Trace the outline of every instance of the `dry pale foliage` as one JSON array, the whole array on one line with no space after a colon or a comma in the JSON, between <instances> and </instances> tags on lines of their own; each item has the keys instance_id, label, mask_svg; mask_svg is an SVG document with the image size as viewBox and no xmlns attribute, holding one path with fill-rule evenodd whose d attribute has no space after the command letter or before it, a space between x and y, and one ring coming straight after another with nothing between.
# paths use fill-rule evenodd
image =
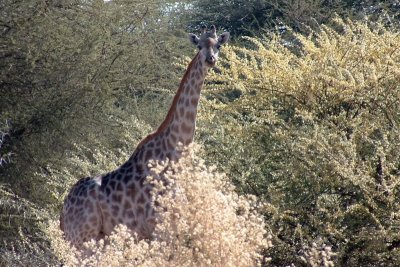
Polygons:
<instances>
[{"instance_id":1,"label":"dry pale foliage","mask_svg":"<svg viewBox=\"0 0 400 267\"><path fill-rule=\"evenodd\" d=\"M250 196L239 196L235 191L225 175L218 173L212 168L206 166L202 160L194 156L194 149L184 151L184 157L177 163L154 164L152 175L149 180L154 186L155 200L160 204L157 209L159 214L158 223L152 240L137 240L124 225L117 227L112 235L103 240L86 244L86 251L81 253L71 248L63 241L61 233L56 222L51 223L48 229L54 251L67 266L238 266L252 266L259 265L268 259L261 257L261 251L271 246L271 237L267 232L262 216L257 213L259 206L255 198ZM164 173L166 165L169 169Z\"/></svg>"}]
</instances>

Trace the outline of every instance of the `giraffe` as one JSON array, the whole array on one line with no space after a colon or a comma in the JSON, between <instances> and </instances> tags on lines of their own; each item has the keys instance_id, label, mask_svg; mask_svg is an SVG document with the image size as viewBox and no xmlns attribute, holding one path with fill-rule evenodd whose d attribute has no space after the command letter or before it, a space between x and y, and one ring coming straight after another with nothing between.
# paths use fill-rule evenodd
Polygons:
<instances>
[{"instance_id":1,"label":"giraffe","mask_svg":"<svg viewBox=\"0 0 400 267\"><path fill-rule=\"evenodd\" d=\"M199 51L188 66L166 116L156 131L150 134L141 141L131 156L123 165L112 171L101 176L82 178L74 185L65 199L60 217L60 227L64 234L65 239L78 248L82 248L83 243L92 239L99 240L110 234L115 226L123 223L141 239L150 238L155 227L156 221L155 213L151 197L152 186L145 182L150 170L149 161L177 161L181 155L179 147L188 145L193 141L197 111L202 86L209 68L213 67L216 63L221 45L227 43L230 36L228 32L223 32L218 38L215 26L211 26L210 30L203 26L199 37L194 34L189 34L189 38L192 44L196 45Z\"/></svg>"}]
</instances>

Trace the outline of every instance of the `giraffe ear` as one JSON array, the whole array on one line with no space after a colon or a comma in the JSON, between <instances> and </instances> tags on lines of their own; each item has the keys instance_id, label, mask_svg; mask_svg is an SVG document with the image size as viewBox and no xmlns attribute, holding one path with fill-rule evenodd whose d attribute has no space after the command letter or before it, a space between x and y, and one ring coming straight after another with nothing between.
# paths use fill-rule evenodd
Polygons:
<instances>
[{"instance_id":1,"label":"giraffe ear","mask_svg":"<svg viewBox=\"0 0 400 267\"><path fill-rule=\"evenodd\" d=\"M222 45L228 42L230 36L229 32L225 32L221 34L218 39L218 43L221 45Z\"/></svg>"},{"instance_id":2,"label":"giraffe ear","mask_svg":"<svg viewBox=\"0 0 400 267\"><path fill-rule=\"evenodd\" d=\"M192 44L197 45L199 44L199 40L200 40L195 34L189 33L189 40L190 40Z\"/></svg>"}]
</instances>

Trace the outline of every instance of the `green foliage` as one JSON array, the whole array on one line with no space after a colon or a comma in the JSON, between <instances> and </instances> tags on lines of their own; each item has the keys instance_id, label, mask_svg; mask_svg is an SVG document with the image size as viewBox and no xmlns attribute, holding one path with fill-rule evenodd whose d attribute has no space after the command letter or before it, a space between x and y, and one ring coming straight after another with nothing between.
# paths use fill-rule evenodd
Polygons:
<instances>
[{"instance_id":1,"label":"green foliage","mask_svg":"<svg viewBox=\"0 0 400 267\"><path fill-rule=\"evenodd\" d=\"M160 17L162 7L154 2L126 1L93 1L47 2L32 0L20 5L19 1L9 0L1 4L5 15L1 41L0 86L0 120L7 132L7 140L0 149L1 158L12 163L0 169L1 174L0 182L9 183L18 195L46 203L46 197L40 188L43 181L32 179L32 174L38 172L48 174L46 167L50 162L60 166L67 152L74 149L73 144L77 142L92 147L102 143L109 148L117 148L121 146L123 119L127 114L134 115L141 121L154 126L163 117L156 112L152 112L152 116L147 116L148 104L141 101L151 101L160 96L159 106L152 106L159 108L169 102L160 98L169 95L168 91L160 93L156 90L160 87L173 87L177 82L173 68L165 68L176 55L171 46L179 41L163 27ZM168 42L159 42L159 35L163 35ZM143 133L137 133L135 140L141 138ZM143 130L148 128L137 126Z\"/></svg>"},{"instance_id":2,"label":"green foliage","mask_svg":"<svg viewBox=\"0 0 400 267\"><path fill-rule=\"evenodd\" d=\"M38 222L44 222L48 216L47 211L42 210L38 206L31 202L18 196L9 189L3 185L0 185L0 234L2 238L0 248L0 266L26 266L30 265L39 266L44 266L50 264L56 264L57 260L53 255L48 243L43 240L47 239L44 232L37 228ZM32 231L36 234L32 237L31 235Z\"/></svg>"},{"instance_id":3,"label":"green foliage","mask_svg":"<svg viewBox=\"0 0 400 267\"><path fill-rule=\"evenodd\" d=\"M398 22L400 17L400 5L394 1L377 1L373 0L365 1L357 1L337 0L333 1L321 0L243 0L206 1L202 0L200 1L188 1L192 8L188 8L187 17L189 28L196 28L201 23L218 25L218 26L231 32L233 36L238 37L245 35L257 36L259 32L276 28L282 32L288 27L298 32L304 33L309 32L310 27L316 29L320 25L330 23L331 19L337 14L343 17L361 20L368 16L373 21L382 20L389 25L395 25L399 26Z\"/></svg>"},{"instance_id":4,"label":"green foliage","mask_svg":"<svg viewBox=\"0 0 400 267\"><path fill-rule=\"evenodd\" d=\"M163 88L174 89L178 83L174 68L169 67L174 58L187 48L179 44L181 33L168 29L162 3L155 1L46 1L29 0L25 1L7 0L0 3L0 139L0 184L5 184L20 201L24 199L42 209L58 212L61 198L70 184L83 176L93 174L101 169L95 167L88 169L70 164L65 159L77 154L92 161L92 147L100 147L106 156L108 150L132 151L138 140L151 131L162 118L164 109L172 96L171 92ZM22 232L26 238L36 242L43 241L40 229L43 217L33 217L29 220L15 220L12 227L6 227L7 223L2 221L0 235L2 239L19 238L19 227L27 230ZM4 210L4 215L20 218L17 209ZM16 251L28 252L21 242L9 252ZM67 167L71 173L70 177L57 176ZM11 201L13 196L1 195L2 201ZM46 219L55 214L45 214Z\"/></svg>"},{"instance_id":5,"label":"green foliage","mask_svg":"<svg viewBox=\"0 0 400 267\"><path fill-rule=\"evenodd\" d=\"M138 88L143 89L144 81L153 83L156 88L163 80L155 76L159 74L158 66L154 63L153 73L147 68L147 77L143 77L143 66L150 65L152 52L150 46L143 46L141 42L152 44L154 36L149 37L149 30L141 27L142 23L152 24L150 12L158 12L151 3L145 4L133 3L121 5L116 1L109 3L97 1L46 2L33 0L21 6L17 1L7 1L4 5L8 30L4 33L1 46L5 48L2 52L0 95L2 95L0 102L1 109L0 116L2 122L7 119L12 122L14 134L10 135L14 149L14 169L4 175L30 176L38 168L44 168L43 164L49 158L49 154L40 151L53 151L51 158L61 158L65 150L69 150L76 139L88 143L93 141L93 131L84 126L104 125L96 137L97 141L106 140L105 133L119 129L114 117L118 115L113 109L129 108L129 104L122 107L115 94L134 94ZM22 192L23 185L14 187L20 195L29 196L31 192ZM144 58L142 54L151 54ZM20 179L20 183L26 182Z\"/></svg>"},{"instance_id":6,"label":"green foliage","mask_svg":"<svg viewBox=\"0 0 400 267\"><path fill-rule=\"evenodd\" d=\"M190 1L192 7L188 13L189 28L196 29L199 25L203 23L207 25L214 24L228 31L235 36L239 36L241 34L245 34L254 33L261 30L268 23L270 23L267 18L275 19L279 15L279 11L275 9L270 1L260 0L255 0L247 1L243 0L235 1L226 0L217 2L207 1Z\"/></svg>"},{"instance_id":7,"label":"green foliage","mask_svg":"<svg viewBox=\"0 0 400 267\"><path fill-rule=\"evenodd\" d=\"M400 124L399 108L400 102L400 41L398 33L379 26L373 29L361 23L344 22L338 19L334 30L326 26L309 36L295 35L300 48L297 52L289 43L276 36L269 40L249 39L248 48L232 46L224 49L222 54L224 58L217 71L213 74L208 88L216 90L211 101L206 102L207 107L202 109L199 127L203 131L200 137L206 145L206 152L210 161L217 161L219 168L230 175L234 182L243 193L251 193L269 202L271 206L266 211L266 215L275 235L277 245L272 250L272 263L277 266L301 264L301 258L292 256L318 240L333 248L337 264L345 266L375 266L379 264L389 265L400 260L398 245L399 206L400 142L399 128ZM367 243L371 240L376 246Z\"/></svg>"}]
</instances>

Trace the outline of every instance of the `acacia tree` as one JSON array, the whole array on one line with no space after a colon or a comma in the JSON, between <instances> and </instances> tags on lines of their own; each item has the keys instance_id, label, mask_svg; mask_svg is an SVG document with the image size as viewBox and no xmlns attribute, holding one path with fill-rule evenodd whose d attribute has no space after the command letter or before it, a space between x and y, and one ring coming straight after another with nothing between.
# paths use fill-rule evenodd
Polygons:
<instances>
[{"instance_id":1,"label":"acacia tree","mask_svg":"<svg viewBox=\"0 0 400 267\"><path fill-rule=\"evenodd\" d=\"M61 154L78 140L85 142L94 141L92 136L88 135L91 126L103 126L102 132L96 136L98 142L111 138L103 136L108 132L114 132L113 127L119 127L114 118L110 118L111 110L123 111L130 107L127 96L131 96L151 85L155 87L167 87L175 82L174 68L166 68L163 64L169 64L174 55L169 53L168 41L163 43L157 40L156 34L165 35L165 39L170 39L155 17L160 15L160 7L153 2L142 3L138 1L62 1L46 2L33 0L23 3L11 0L2 2L2 25L0 79L0 122L11 126L7 136L9 145L2 155L12 151L14 164L9 168L15 177L16 171L29 172L24 170L29 165L45 168L43 158L49 158L49 154L40 152L46 150ZM8 171L2 167L1 171L7 176Z\"/></svg>"},{"instance_id":2,"label":"acacia tree","mask_svg":"<svg viewBox=\"0 0 400 267\"><path fill-rule=\"evenodd\" d=\"M186 13L189 29L199 24L215 24L230 31L233 36L249 35L254 36L265 30L270 30L276 28L283 30L287 27L291 27L294 31L302 33L309 33L310 27L316 29L319 25L329 23L334 16L339 15L343 17L357 19L364 19L366 15L374 19L383 18L388 24L396 24L399 19L400 9L399 5L394 2L370 0L369 1L325 0L247 0L201 1L194 0L188 2L190 3Z\"/></svg>"},{"instance_id":3,"label":"acacia tree","mask_svg":"<svg viewBox=\"0 0 400 267\"><path fill-rule=\"evenodd\" d=\"M232 45L224 48L218 71L210 75L214 82L206 85L214 90L215 96L211 101L202 103L208 107L201 110L199 128L207 131L201 135L208 158L217 163L220 169L229 174L232 180L243 193L251 193L266 201L265 215L275 237L274 246L269 253L272 266L309 266L332 266L330 261L340 266L395 266L400 259L399 246L400 161L398 155L400 148L400 118L399 114L400 96L400 38L397 30L393 28L387 29L382 25L372 28L363 23L336 19L335 29L323 25L312 37L296 34L296 38L301 42L301 50L293 52L278 35L269 40L247 38L250 44L245 47Z\"/></svg>"},{"instance_id":4,"label":"acacia tree","mask_svg":"<svg viewBox=\"0 0 400 267\"><path fill-rule=\"evenodd\" d=\"M170 67L176 52L171 48L180 35L169 30L162 1L131 1L115 0L106 2L101 0L42 1L36 0L21 1L17 0L5 0L0 2L0 125L1 137L0 156L2 164L0 168L0 208L4 216L0 217L0 239L10 242L14 241L19 227L38 238L38 222L50 214L38 214L44 207L58 209L59 200L52 192L50 177L54 170L47 166L65 167L64 158L79 145L93 148L101 146L114 150L132 148L124 141L129 130L130 140L136 140L150 130L150 125L158 121L156 109L168 101L169 92L159 93L149 89L173 88L177 81L174 68ZM147 105L155 96L161 99L159 105ZM61 176L57 186L65 186ZM1 255L8 255L6 247ZM88 174L79 173L76 178ZM84 153L90 157L91 150ZM145 114L152 113L151 118Z\"/></svg>"}]
</instances>

